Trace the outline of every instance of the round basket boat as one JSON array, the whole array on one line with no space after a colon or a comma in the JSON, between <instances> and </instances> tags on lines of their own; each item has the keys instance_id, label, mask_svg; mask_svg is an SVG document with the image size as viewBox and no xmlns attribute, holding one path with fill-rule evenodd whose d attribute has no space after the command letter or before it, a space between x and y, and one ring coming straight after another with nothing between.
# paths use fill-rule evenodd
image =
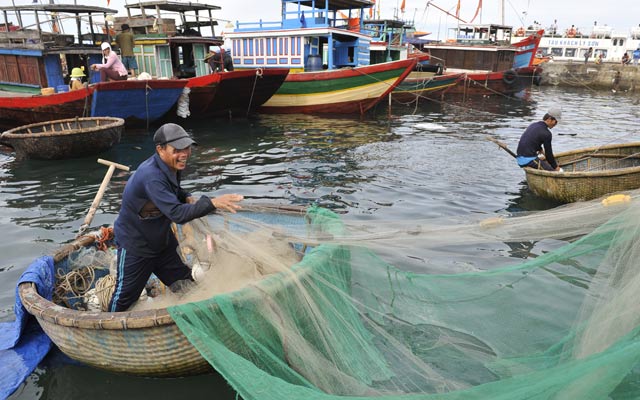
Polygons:
<instances>
[{"instance_id":1,"label":"round basket boat","mask_svg":"<svg viewBox=\"0 0 640 400\"><path fill-rule=\"evenodd\" d=\"M166 308L138 311L116 312L101 312L79 311L58 305L42 297L31 282L21 283L18 289L19 295L26 310L35 317L45 332L62 352L76 360L95 367L115 372L146 376L167 377L187 376L209 372L213 369L183 334L174 322ZM53 257L56 266L80 249L93 245L101 237L98 232L81 237L58 250ZM279 291L292 284L291 272L283 276L275 275L254 284L264 291ZM285 218L294 218L304 224L304 208L280 208L279 213L288 214ZM257 291L245 288L238 291L243 296L259 295Z\"/></svg>"},{"instance_id":2,"label":"round basket boat","mask_svg":"<svg viewBox=\"0 0 640 400\"><path fill-rule=\"evenodd\" d=\"M615 144L586 148L557 154L556 159L559 165L563 168L564 172L559 172L530 168L524 168L528 185L533 192L541 197L564 203L591 200L611 193L640 188L640 142L622 144Z\"/></svg>"},{"instance_id":3,"label":"round basket boat","mask_svg":"<svg viewBox=\"0 0 640 400\"><path fill-rule=\"evenodd\" d=\"M90 117L88 118L77 118L49 121L21 126L4 132L0 136L0 142L10 146L16 151L17 158L22 159L26 158L43 159L62 159L80 157L92 154L96 154L107 150L119 142L124 129L124 120L120 118L108 117Z\"/></svg>"}]
</instances>

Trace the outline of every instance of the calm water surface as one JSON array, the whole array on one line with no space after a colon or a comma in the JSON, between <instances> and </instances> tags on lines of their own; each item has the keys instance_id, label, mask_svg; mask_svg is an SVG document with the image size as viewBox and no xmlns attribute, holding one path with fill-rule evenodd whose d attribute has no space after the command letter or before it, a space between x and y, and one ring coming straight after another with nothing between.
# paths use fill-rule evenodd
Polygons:
<instances>
[{"instance_id":1,"label":"calm water surface","mask_svg":"<svg viewBox=\"0 0 640 400\"><path fill-rule=\"evenodd\" d=\"M490 135L504 141L514 151L519 137L528 124L540 119L547 109L560 104L564 111L562 123L553 129L555 152L608 143L637 141L640 112L638 95L560 88L543 87L534 89L520 98L500 98L446 99L443 103L427 102L416 107L394 104L389 119L386 103L364 119L305 116L258 115L248 119L210 121L185 125L201 145L194 150L183 184L195 194L235 192L244 194L248 201L306 205L316 203L344 213L344 219L367 222L384 221L409 222L427 218L463 218L468 215L489 217L507 212L548 209L557 205L538 198L529 192L522 172L508 154L486 139ZM60 244L74 238L106 172L106 167L96 163L96 156L66 161L16 161L11 153L0 152L0 279L0 321L12 321L15 283L28 264L38 256L48 254ZM182 398L187 392L190 399L209 398L233 399L236 395L218 375L174 379L152 379L118 375L64 362L54 352L11 399L45 399ZM135 167L154 151L150 131L124 137L119 145L98 157ZM116 172L92 225L112 223L118 211L121 194L128 174ZM479 256L478 250L470 249L467 257Z\"/></svg>"}]
</instances>

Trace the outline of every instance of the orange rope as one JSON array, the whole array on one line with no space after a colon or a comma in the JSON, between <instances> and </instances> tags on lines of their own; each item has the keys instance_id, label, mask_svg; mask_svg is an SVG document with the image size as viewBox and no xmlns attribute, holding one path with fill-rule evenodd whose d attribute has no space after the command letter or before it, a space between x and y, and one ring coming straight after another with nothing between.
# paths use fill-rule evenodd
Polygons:
<instances>
[{"instance_id":1,"label":"orange rope","mask_svg":"<svg viewBox=\"0 0 640 400\"><path fill-rule=\"evenodd\" d=\"M96 247L100 250L105 251L109 248L108 247L106 242L114 239L113 227L101 227L100 230L100 235L96 242Z\"/></svg>"}]
</instances>

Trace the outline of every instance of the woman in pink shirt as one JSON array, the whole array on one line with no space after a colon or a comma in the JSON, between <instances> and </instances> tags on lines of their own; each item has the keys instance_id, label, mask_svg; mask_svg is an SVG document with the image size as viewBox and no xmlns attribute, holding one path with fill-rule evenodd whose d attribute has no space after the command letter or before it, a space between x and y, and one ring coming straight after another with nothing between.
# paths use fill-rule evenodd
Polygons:
<instances>
[{"instance_id":1,"label":"woman in pink shirt","mask_svg":"<svg viewBox=\"0 0 640 400\"><path fill-rule=\"evenodd\" d=\"M100 71L100 81L107 81L107 77L110 80L127 80L128 76L128 72L116 53L112 51L109 43L103 42L101 45L103 56L103 64L92 64L90 68L95 71Z\"/></svg>"}]
</instances>

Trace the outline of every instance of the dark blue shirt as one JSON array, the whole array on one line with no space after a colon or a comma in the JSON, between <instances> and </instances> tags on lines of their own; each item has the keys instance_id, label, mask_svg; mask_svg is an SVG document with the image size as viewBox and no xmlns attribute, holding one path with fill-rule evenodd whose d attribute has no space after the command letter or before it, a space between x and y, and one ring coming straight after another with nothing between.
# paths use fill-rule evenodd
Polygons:
<instances>
[{"instance_id":1,"label":"dark blue shirt","mask_svg":"<svg viewBox=\"0 0 640 400\"><path fill-rule=\"evenodd\" d=\"M158 255L169 246L177 246L177 241L170 228L171 222L182 224L210 213L216 209L208 197L202 196L196 203L190 204L185 203L190 194L183 190L180 186L180 173L173 173L157 153L143 162L128 181L124 190L121 209L113 227L118 245L134 255L141 257L153 257Z\"/></svg>"},{"instance_id":2,"label":"dark blue shirt","mask_svg":"<svg viewBox=\"0 0 640 400\"><path fill-rule=\"evenodd\" d=\"M540 121L533 123L525 130L520 139L517 149L517 156L532 157L537 156L537 152L544 149L546 160L554 169L557 168L557 163L554 156L551 143L552 141L552 134L548 127L544 121Z\"/></svg>"}]
</instances>

